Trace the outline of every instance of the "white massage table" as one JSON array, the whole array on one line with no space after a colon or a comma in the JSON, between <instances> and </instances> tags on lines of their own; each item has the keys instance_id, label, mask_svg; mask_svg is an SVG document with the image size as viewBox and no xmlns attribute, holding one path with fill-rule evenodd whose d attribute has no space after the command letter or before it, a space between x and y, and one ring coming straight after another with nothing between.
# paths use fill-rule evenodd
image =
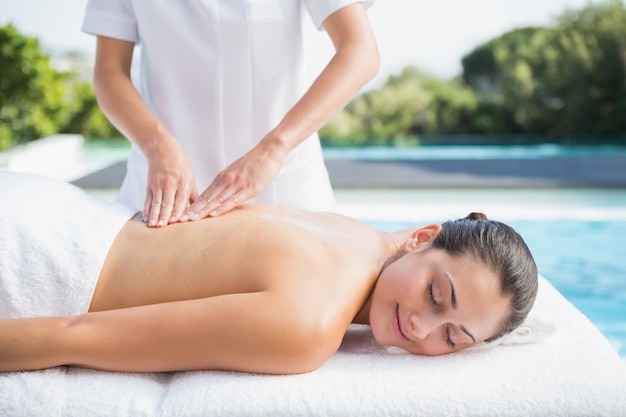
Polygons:
<instances>
[{"instance_id":1,"label":"white massage table","mask_svg":"<svg viewBox=\"0 0 626 417\"><path fill-rule=\"evenodd\" d=\"M503 345L437 357L420 357L386 350L375 344L367 327L353 326L348 333L340 350L321 369L308 374L288 376L270 376L228 372L184 372L153 374L123 374L62 367L42 371L0 374L0 415L16 417L25 416L116 416L405 416L626 416L626 364L589 320L560 295L547 281L541 279L538 300L529 319L552 323L557 329L551 336L531 343ZM519 336L518 341L531 340L538 333L531 328L530 334Z\"/></svg>"}]
</instances>

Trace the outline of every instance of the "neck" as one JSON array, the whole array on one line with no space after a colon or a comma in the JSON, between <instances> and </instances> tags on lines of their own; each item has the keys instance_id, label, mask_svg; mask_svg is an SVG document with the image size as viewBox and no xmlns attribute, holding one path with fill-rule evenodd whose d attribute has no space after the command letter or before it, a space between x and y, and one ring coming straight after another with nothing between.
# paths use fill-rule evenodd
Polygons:
<instances>
[{"instance_id":1,"label":"neck","mask_svg":"<svg viewBox=\"0 0 626 417\"><path fill-rule=\"evenodd\" d=\"M388 257L382 259L381 266L379 270L375 281L369 293L367 298L359 311L352 321L355 324L365 324L369 325L369 313L372 299L376 285L381 274L387 267L389 265L404 255L402 248L403 243L407 240L416 229L416 227L399 231L393 233L379 232L384 246L384 252L388 254Z\"/></svg>"}]
</instances>

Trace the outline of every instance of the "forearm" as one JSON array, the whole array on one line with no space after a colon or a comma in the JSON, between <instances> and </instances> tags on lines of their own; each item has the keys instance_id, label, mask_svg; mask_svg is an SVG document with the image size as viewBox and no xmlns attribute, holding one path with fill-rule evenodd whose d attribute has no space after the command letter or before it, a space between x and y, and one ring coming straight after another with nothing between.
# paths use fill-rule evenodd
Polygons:
<instances>
[{"instance_id":1,"label":"forearm","mask_svg":"<svg viewBox=\"0 0 626 417\"><path fill-rule=\"evenodd\" d=\"M140 361L150 356L149 352L156 339L163 336L158 321L146 319L145 314L138 323L135 310L141 314L142 309L124 309L85 314L71 317L43 317L0 320L0 372L25 371L42 369L64 365L72 365L91 368L113 370L137 370L132 367L144 365ZM157 368L158 364L152 363L152 368ZM154 370L147 366L144 370Z\"/></svg>"},{"instance_id":2,"label":"forearm","mask_svg":"<svg viewBox=\"0 0 626 417\"><path fill-rule=\"evenodd\" d=\"M176 145L176 142L172 136L147 107L130 80L119 74L102 71L94 81L99 105L103 112L111 122L126 137L138 146L148 159L155 153L160 151L160 147Z\"/></svg>"},{"instance_id":3,"label":"forearm","mask_svg":"<svg viewBox=\"0 0 626 417\"><path fill-rule=\"evenodd\" d=\"M140 147L144 155L149 158L156 152L166 152L161 148L177 146L176 140L159 121L147 106L132 83L130 75L132 52L135 45L131 43L108 38L99 37L94 78L94 85L99 106L112 124L130 140Z\"/></svg>"},{"instance_id":4,"label":"forearm","mask_svg":"<svg viewBox=\"0 0 626 417\"><path fill-rule=\"evenodd\" d=\"M68 318L37 318L0 320L0 372L23 371L40 369L63 365L66 361L64 354L65 350L62 345L62 336L68 324Z\"/></svg>"},{"instance_id":5,"label":"forearm","mask_svg":"<svg viewBox=\"0 0 626 417\"><path fill-rule=\"evenodd\" d=\"M379 69L379 55L376 41L369 25L364 8L360 3L340 10L330 17L324 25L334 44L336 53L305 94L284 117L277 127L265 137L263 141L272 141L283 147L287 153L319 129L349 102L368 81L372 79Z\"/></svg>"},{"instance_id":6,"label":"forearm","mask_svg":"<svg viewBox=\"0 0 626 417\"><path fill-rule=\"evenodd\" d=\"M33 370L66 365L114 371L141 372L211 369L222 369L268 373L300 373L314 369L336 350L340 336L331 340L320 335L316 328L306 327L301 321L302 314L296 314L282 296L262 292L234 294L201 299L150 305L89 313L69 318L39 318L0 320L0 372Z\"/></svg>"},{"instance_id":7,"label":"forearm","mask_svg":"<svg viewBox=\"0 0 626 417\"><path fill-rule=\"evenodd\" d=\"M313 84L310 89L302 98L286 115L279 125L268 136L266 140L271 140L272 136L278 141L289 151L293 149L312 134L318 130L346 105L350 100L376 72L378 64L371 63L371 54L365 50L344 51L344 52L335 56Z\"/></svg>"}]
</instances>

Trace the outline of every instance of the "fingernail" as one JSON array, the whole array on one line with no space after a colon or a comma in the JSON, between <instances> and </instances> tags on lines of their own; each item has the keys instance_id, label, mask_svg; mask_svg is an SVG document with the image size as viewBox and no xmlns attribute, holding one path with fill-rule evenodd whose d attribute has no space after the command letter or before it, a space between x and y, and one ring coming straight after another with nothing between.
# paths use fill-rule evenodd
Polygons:
<instances>
[{"instance_id":1,"label":"fingernail","mask_svg":"<svg viewBox=\"0 0 626 417\"><path fill-rule=\"evenodd\" d=\"M188 220L188 216L185 214L184 214L180 217L180 221L186 221Z\"/></svg>"},{"instance_id":2,"label":"fingernail","mask_svg":"<svg viewBox=\"0 0 626 417\"><path fill-rule=\"evenodd\" d=\"M199 217L200 216L196 213L195 213L191 215L191 217L193 220L197 220Z\"/></svg>"},{"instance_id":3,"label":"fingernail","mask_svg":"<svg viewBox=\"0 0 626 417\"><path fill-rule=\"evenodd\" d=\"M154 227L156 224L157 223L153 220L150 220L148 224L150 227Z\"/></svg>"},{"instance_id":4,"label":"fingernail","mask_svg":"<svg viewBox=\"0 0 626 417\"><path fill-rule=\"evenodd\" d=\"M157 227L159 227L164 226L164 222L165 221L161 220L157 223Z\"/></svg>"},{"instance_id":5,"label":"fingernail","mask_svg":"<svg viewBox=\"0 0 626 417\"><path fill-rule=\"evenodd\" d=\"M212 211L208 214L211 216L216 216L218 215L218 211L214 210L215 211Z\"/></svg>"},{"instance_id":6,"label":"fingernail","mask_svg":"<svg viewBox=\"0 0 626 417\"><path fill-rule=\"evenodd\" d=\"M178 219L176 218L178 217L172 216L169 221L170 223L174 223L177 222Z\"/></svg>"}]
</instances>

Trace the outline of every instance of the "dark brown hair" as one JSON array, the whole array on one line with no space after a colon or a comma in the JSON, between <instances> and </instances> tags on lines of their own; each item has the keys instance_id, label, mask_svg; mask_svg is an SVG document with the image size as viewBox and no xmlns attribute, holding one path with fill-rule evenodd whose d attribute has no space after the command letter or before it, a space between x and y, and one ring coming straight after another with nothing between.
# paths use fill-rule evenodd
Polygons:
<instances>
[{"instance_id":1,"label":"dark brown hair","mask_svg":"<svg viewBox=\"0 0 626 417\"><path fill-rule=\"evenodd\" d=\"M503 223L488 219L483 213L471 213L465 218L446 222L442 224L442 229L433 242L433 248L443 249L453 256L469 255L481 262L500 277L501 291L502 295L511 296L511 312L497 333L486 341L492 341L510 332L519 326L526 318L534 303L538 288L538 273L536 264L530 251L523 239L513 228Z\"/></svg>"}]
</instances>

